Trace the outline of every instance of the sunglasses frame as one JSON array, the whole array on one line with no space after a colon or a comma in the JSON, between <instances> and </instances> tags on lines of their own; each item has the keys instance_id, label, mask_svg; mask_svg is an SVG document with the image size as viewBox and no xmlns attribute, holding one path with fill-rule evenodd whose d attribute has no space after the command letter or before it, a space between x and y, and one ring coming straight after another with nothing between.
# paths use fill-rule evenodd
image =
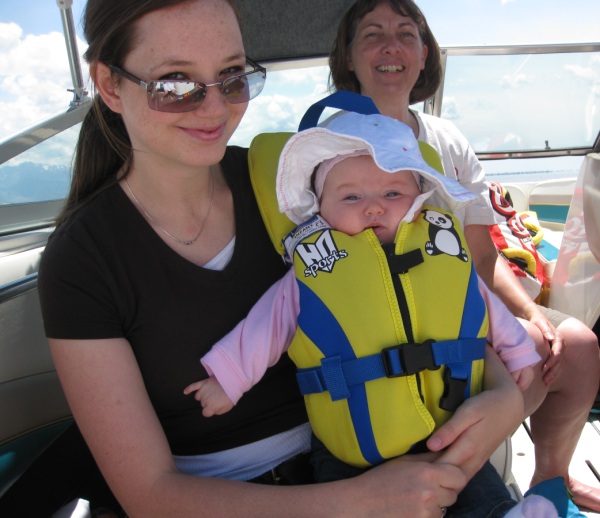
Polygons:
<instances>
[{"instance_id":1,"label":"sunglasses frame","mask_svg":"<svg viewBox=\"0 0 600 518\"><path fill-rule=\"evenodd\" d=\"M194 111L200 107L205 97L208 87L217 86L227 101L232 104L240 104L251 100L260 94L266 81L266 69L249 58L246 58L246 64L254 68L253 70L240 74L229 77L223 81L207 84L199 82L184 80L157 80L145 81L121 68L114 65L108 65L111 71L145 89L148 96L148 105L150 109L165 113L181 113ZM179 99L169 103L162 105L163 107L174 106L189 106L189 109L164 110L152 105L151 101L152 97L151 88L158 83L166 83L169 82L192 83L203 92L202 96L200 101L193 101L188 104L186 99ZM263 83L259 92L252 96L250 91L248 100L237 102L232 101L225 92L226 85L240 79L254 74L262 74L263 78ZM248 86L250 81L248 79Z\"/></svg>"}]
</instances>

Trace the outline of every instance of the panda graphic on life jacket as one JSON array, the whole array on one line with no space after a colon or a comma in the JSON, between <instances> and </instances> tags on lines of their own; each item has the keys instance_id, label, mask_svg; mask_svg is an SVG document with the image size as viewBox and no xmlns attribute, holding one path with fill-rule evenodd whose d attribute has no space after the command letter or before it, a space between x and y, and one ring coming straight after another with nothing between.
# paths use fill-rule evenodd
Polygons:
<instances>
[{"instance_id":1,"label":"panda graphic on life jacket","mask_svg":"<svg viewBox=\"0 0 600 518\"><path fill-rule=\"evenodd\" d=\"M423 217L429 224L429 228L428 232L430 241L426 242L425 246L425 250L428 255L434 255L445 254L456 257L466 262L468 258L467 254L461 243L460 238L454 227L453 221L451 216L431 209L422 210Z\"/></svg>"}]
</instances>

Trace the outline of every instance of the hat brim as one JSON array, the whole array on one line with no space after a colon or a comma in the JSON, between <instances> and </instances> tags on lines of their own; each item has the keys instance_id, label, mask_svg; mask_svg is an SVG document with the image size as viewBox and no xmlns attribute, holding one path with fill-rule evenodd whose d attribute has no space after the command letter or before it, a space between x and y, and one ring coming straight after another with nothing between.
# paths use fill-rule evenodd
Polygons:
<instances>
[{"instance_id":1,"label":"hat brim","mask_svg":"<svg viewBox=\"0 0 600 518\"><path fill-rule=\"evenodd\" d=\"M311 177L315 167L325 160L340 156L349 155L359 151L367 151L373 158L379 168L390 173L406 170L418 172L423 179L421 186L424 193L435 189L452 211L463 207L474 200L475 196L457 182L446 177L427 164L419 152L398 150L398 139L392 139L391 146L386 146L384 142L378 142L375 146L363 138L332 131L328 128L316 127L301 132L293 136L286 144L280 156L277 178L277 195L280 211L297 224L302 223L319 211L319 202L311 187ZM373 118L394 120L381 116L359 116ZM353 117L351 122L358 124L362 122ZM358 114L347 113L339 118ZM399 127L395 126L391 129L397 131Z\"/></svg>"}]
</instances>

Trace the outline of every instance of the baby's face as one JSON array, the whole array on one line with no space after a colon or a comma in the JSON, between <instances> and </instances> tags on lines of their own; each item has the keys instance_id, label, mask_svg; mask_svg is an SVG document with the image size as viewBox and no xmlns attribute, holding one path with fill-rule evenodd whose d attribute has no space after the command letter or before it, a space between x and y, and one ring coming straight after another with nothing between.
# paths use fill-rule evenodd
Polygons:
<instances>
[{"instance_id":1,"label":"baby's face","mask_svg":"<svg viewBox=\"0 0 600 518\"><path fill-rule=\"evenodd\" d=\"M412 172L404 171L389 173L378 168L371 156L365 155L348 158L336 164L328 173L324 183L320 204L320 214L332 227L349 235L354 235L371 227L382 244L393 243L399 224L420 192Z\"/></svg>"}]
</instances>

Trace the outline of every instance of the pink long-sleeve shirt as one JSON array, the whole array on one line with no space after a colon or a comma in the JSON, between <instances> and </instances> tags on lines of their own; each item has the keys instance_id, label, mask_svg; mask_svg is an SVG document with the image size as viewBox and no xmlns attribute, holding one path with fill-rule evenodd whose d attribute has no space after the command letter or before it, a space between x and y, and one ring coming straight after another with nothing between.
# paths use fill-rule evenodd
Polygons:
<instances>
[{"instance_id":1,"label":"pink long-sleeve shirt","mask_svg":"<svg viewBox=\"0 0 600 518\"><path fill-rule=\"evenodd\" d=\"M215 376L232 402L236 404L244 393L260 380L267 368L275 364L289 346L296 331L299 312L299 292L293 269L270 288L253 307L246 319L242 320L233 330L217 343L212 348L200 361L211 376ZM539 362L541 358L536 351L534 343L528 335L523 327L498 298L479 280L479 288L487 306L490 324L487 339L506 366L509 373Z\"/></svg>"}]
</instances>

